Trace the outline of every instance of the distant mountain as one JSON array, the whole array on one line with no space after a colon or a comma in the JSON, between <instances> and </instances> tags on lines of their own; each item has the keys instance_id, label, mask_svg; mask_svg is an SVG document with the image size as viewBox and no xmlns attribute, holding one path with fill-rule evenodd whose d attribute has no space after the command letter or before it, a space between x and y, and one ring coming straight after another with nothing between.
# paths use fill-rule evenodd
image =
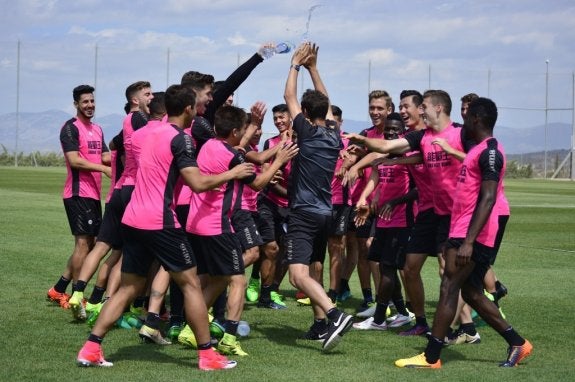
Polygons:
<instances>
[{"instance_id":1,"label":"distant mountain","mask_svg":"<svg viewBox=\"0 0 575 382\"><path fill-rule=\"evenodd\" d=\"M59 132L64 122L73 116L59 110L49 110L44 112L32 113L20 113L18 137L18 151L26 153L37 151L43 152L60 151ZM510 128L498 125L494 134L503 144L508 154L518 154L534 152L540 152L544 150L544 126L538 126L523 128ZM562 123L548 123L548 151L566 149L570 149L572 127L568 124ZM16 140L16 113L0 114L0 143L10 152L14 152ZM94 117L94 121L102 127L107 142L120 131L124 116L119 114ZM370 122L344 119L343 129L348 132L358 132L365 128L370 126Z\"/></svg>"}]
</instances>

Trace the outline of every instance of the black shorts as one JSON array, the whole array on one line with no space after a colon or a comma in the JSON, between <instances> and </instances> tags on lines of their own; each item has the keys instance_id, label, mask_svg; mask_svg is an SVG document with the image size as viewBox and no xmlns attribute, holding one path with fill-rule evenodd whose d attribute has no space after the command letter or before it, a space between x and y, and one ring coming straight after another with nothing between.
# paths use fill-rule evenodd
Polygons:
<instances>
[{"instance_id":1,"label":"black shorts","mask_svg":"<svg viewBox=\"0 0 575 382\"><path fill-rule=\"evenodd\" d=\"M131 198L131 196L135 187L136 186L130 185L123 185L121 189L121 197L123 206L123 210L124 212Z\"/></svg>"},{"instance_id":2,"label":"black shorts","mask_svg":"<svg viewBox=\"0 0 575 382\"><path fill-rule=\"evenodd\" d=\"M496 254L497 255L499 251L502 241L507 223L509 219L509 215L499 215L498 220L498 230L496 236L494 247ZM492 259L491 265L495 265L494 264L496 257L496 256Z\"/></svg>"},{"instance_id":3,"label":"black shorts","mask_svg":"<svg viewBox=\"0 0 575 382\"><path fill-rule=\"evenodd\" d=\"M367 239L375 235L375 221L374 217L370 215L366 221L364 225L357 227L354 221L356 214L355 208L351 208L349 215L348 226L348 231L355 232L357 238L362 238Z\"/></svg>"},{"instance_id":4,"label":"black shorts","mask_svg":"<svg viewBox=\"0 0 575 382\"><path fill-rule=\"evenodd\" d=\"M332 212L331 224L329 232L329 236L342 236L346 234L348 230L349 218L351 211L351 206L341 204L333 205Z\"/></svg>"},{"instance_id":5,"label":"black shorts","mask_svg":"<svg viewBox=\"0 0 575 382\"><path fill-rule=\"evenodd\" d=\"M483 281L486 273L493 262L497 254L495 248L486 246L478 242L474 242L473 247L473 252L471 257L475 265L467 280L468 282L479 290L483 290L484 286ZM462 244L464 239L456 238L449 238L446 243L446 250L453 248L458 249Z\"/></svg>"},{"instance_id":6,"label":"black shorts","mask_svg":"<svg viewBox=\"0 0 575 382\"><path fill-rule=\"evenodd\" d=\"M288 209L279 206L262 195L258 199L258 210L259 216L256 222L262 241L265 244L275 241L279 243L285 235L284 224L286 220Z\"/></svg>"},{"instance_id":7,"label":"black shorts","mask_svg":"<svg viewBox=\"0 0 575 382\"><path fill-rule=\"evenodd\" d=\"M203 236L188 233L188 237L189 241L196 255L198 264L198 274L208 274L211 276L230 276L244 273L244 266L241 245L237 236L233 233L225 233L213 236Z\"/></svg>"},{"instance_id":8,"label":"black shorts","mask_svg":"<svg viewBox=\"0 0 575 382\"><path fill-rule=\"evenodd\" d=\"M180 228L168 228L160 230L146 230L138 229L122 224L122 230L124 241L122 262L121 269L123 273L131 273L146 277L148 276L149 269L156 258L166 271L176 272L183 271L194 267L197 263L192 249L187 239L185 232Z\"/></svg>"},{"instance_id":9,"label":"black shorts","mask_svg":"<svg viewBox=\"0 0 575 382\"><path fill-rule=\"evenodd\" d=\"M118 189L114 189L111 197L108 203L106 204L101 226L98 235L97 240L108 244L114 249L122 249L123 241L121 231L121 221L123 214L123 207L121 199L120 190Z\"/></svg>"},{"instance_id":10,"label":"black shorts","mask_svg":"<svg viewBox=\"0 0 575 382\"><path fill-rule=\"evenodd\" d=\"M231 219L232 226L240 242L243 252L251 248L259 246L263 244L263 242L256 225L257 214L258 213L240 209L233 212Z\"/></svg>"},{"instance_id":11,"label":"black shorts","mask_svg":"<svg viewBox=\"0 0 575 382\"><path fill-rule=\"evenodd\" d=\"M75 196L74 197L63 199L65 209L71 231L74 236L81 235L96 236L98 235L102 220L102 210L101 201L94 199Z\"/></svg>"},{"instance_id":12,"label":"black shorts","mask_svg":"<svg viewBox=\"0 0 575 382\"><path fill-rule=\"evenodd\" d=\"M290 210L288 216L287 229L287 233L285 237L285 245L286 257L288 264L303 264L308 265L312 263L318 261L323 263L326 255L327 243L331 221L331 216L298 210Z\"/></svg>"},{"instance_id":13,"label":"black shorts","mask_svg":"<svg viewBox=\"0 0 575 382\"><path fill-rule=\"evenodd\" d=\"M380 267L383 266L391 267L397 269L403 269L405 264L406 252L406 246L409 238L410 228L406 227L407 228L376 228L375 236L369 249L368 260L380 263Z\"/></svg>"},{"instance_id":14,"label":"black shorts","mask_svg":"<svg viewBox=\"0 0 575 382\"><path fill-rule=\"evenodd\" d=\"M410 254L424 254L435 257L442 252L445 242L448 238L451 216L449 215L437 215L432 208L419 212L416 218L414 226L412 227L406 252Z\"/></svg>"}]
</instances>

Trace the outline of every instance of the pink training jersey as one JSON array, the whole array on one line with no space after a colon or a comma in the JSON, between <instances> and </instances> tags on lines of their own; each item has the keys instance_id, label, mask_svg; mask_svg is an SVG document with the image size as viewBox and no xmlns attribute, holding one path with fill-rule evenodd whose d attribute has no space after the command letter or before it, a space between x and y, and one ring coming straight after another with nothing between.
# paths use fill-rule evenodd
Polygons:
<instances>
[{"instance_id":1,"label":"pink training jersey","mask_svg":"<svg viewBox=\"0 0 575 382\"><path fill-rule=\"evenodd\" d=\"M231 180L214 189L201 193L192 193L189 215L187 221L186 231L197 235L212 236L234 232L231 223L231 217L234 210L240 208L243 183L250 183L254 180L255 175L241 181ZM245 162L243 155L232 147L226 142L217 138L212 138L203 145L198 156L198 167L203 175L215 175L223 173L244 162Z\"/></svg>"},{"instance_id":2,"label":"pink training jersey","mask_svg":"<svg viewBox=\"0 0 575 382\"><path fill-rule=\"evenodd\" d=\"M269 189L264 191L267 198L277 205L281 207L288 208L288 198L278 195ZM282 180L278 183L281 187L288 188L288 181L291 169L291 159L288 163L281 168L282 174L283 172ZM274 147L282 141L281 137L282 136L278 135L268 139L264 143L264 150L266 150Z\"/></svg>"},{"instance_id":3,"label":"pink training jersey","mask_svg":"<svg viewBox=\"0 0 575 382\"><path fill-rule=\"evenodd\" d=\"M97 125L90 122L86 124L76 118L72 118L65 123L62 128L60 134L60 142L64 153L76 151L80 157L94 163L102 164L102 153L109 151L105 143L102 129ZM71 168L70 164L66 158L67 175L62 195L64 199L70 198L76 196L100 200L101 194L101 186L102 174L98 171L83 171Z\"/></svg>"},{"instance_id":4,"label":"pink training jersey","mask_svg":"<svg viewBox=\"0 0 575 382\"><path fill-rule=\"evenodd\" d=\"M408 141L412 149L419 150L423 153L423 160L429 175L430 184L432 188L433 204L435 213L439 215L450 215L452 210L454 193L457 181L457 177L461 168L461 162L451 155L446 152L438 145L431 143L435 138L444 138L450 146L459 151L465 152L461 136L462 132L461 128L457 128L451 123L439 133L430 128L423 130L408 133L405 137Z\"/></svg>"},{"instance_id":5,"label":"pink training jersey","mask_svg":"<svg viewBox=\"0 0 575 382\"><path fill-rule=\"evenodd\" d=\"M414 181L418 191L418 195L417 204L418 211L424 211L433 208L433 189L430 182L429 178L429 174L427 169L424 163L420 163L422 164L410 165L407 167ZM407 156L417 155L421 153L417 151L413 151L405 154Z\"/></svg>"},{"instance_id":6,"label":"pink training jersey","mask_svg":"<svg viewBox=\"0 0 575 382\"><path fill-rule=\"evenodd\" d=\"M139 111L129 113L124 119L123 124L123 141L125 152L125 163L124 172L116 187L116 188L120 188L125 185L130 186L135 184L137 170L137 166L132 147L132 137L133 133L147 124L147 117L140 111Z\"/></svg>"},{"instance_id":7,"label":"pink training jersey","mask_svg":"<svg viewBox=\"0 0 575 382\"><path fill-rule=\"evenodd\" d=\"M146 230L160 230L168 228L177 228L181 227L176 217L174 196L181 169L189 167L197 167L191 136L185 134L177 126L166 123L152 130L143 144L139 161L139 168L136 176L135 187L122 219L122 223L135 228Z\"/></svg>"},{"instance_id":8,"label":"pink training jersey","mask_svg":"<svg viewBox=\"0 0 575 382\"><path fill-rule=\"evenodd\" d=\"M243 187L243 192L241 200L241 209L252 212L257 212L257 200L259 192L254 190L250 187L246 186L247 187ZM250 144L249 147L250 151L258 152L258 146ZM261 173L261 169L260 166L255 166L256 171L256 175Z\"/></svg>"},{"instance_id":9,"label":"pink training jersey","mask_svg":"<svg viewBox=\"0 0 575 382\"><path fill-rule=\"evenodd\" d=\"M372 169L371 167L367 167L363 169L363 175L359 177L351 189L351 199L353 206L358 202L361 195L366 186L371 174ZM360 132L360 134L368 138L374 138L385 139L383 130L379 131L375 126L373 126ZM367 200L369 202L371 199L371 195Z\"/></svg>"},{"instance_id":10,"label":"pink training jersey","mask_svg":"<svg viewBox=\"0 0 575 382\"><path fill-rule=\"evenodd\" d=\"M377 167L379 181L377 191L379 191L378 207L378 213L384 204L391 200L405 196L410 190L410 185L409 172L406 165L395 165L387 166L381 165ZM414 203L410 202L396 205L389 220L385 220L377 216L376 219L376 228L382 228L407 227L412 225L414 220Z\"/></svg>"},{"instance_id":11,"label":"pink training jersey","mask_svg":"<svg viewBox=\"0 0 575 382\"><path fill-rule=\"evenodd\" d=\"M332 195L332 205L351 205L351 197L348 186L343 186L342 179L334 176L331 183ZM335 174L340 170L345 160L340 157L338 159L336 163ZM343 138L343 132L341 132L342 140L344 148L340 151L340 155L345 151L349 145L349 140Z\"/></svg>"},{"instance_id":12,"label":"pink training jersey","mask_svg":"<svg viewBox=\"0 0 575 382\"><path fill-rule=\"evenodd\" d=\"M449 236L453 238L465 238L480 197L481 186L483 181L498 181L497 191L498 195L502 192L506 161L502 146L493 137L489 137L470 150L467 154L459 174L455 191L450 230ZM488 247L493 247L497 233L499 212L494 206L488 219L475 240Z\"/></svg>"}]
</instances>

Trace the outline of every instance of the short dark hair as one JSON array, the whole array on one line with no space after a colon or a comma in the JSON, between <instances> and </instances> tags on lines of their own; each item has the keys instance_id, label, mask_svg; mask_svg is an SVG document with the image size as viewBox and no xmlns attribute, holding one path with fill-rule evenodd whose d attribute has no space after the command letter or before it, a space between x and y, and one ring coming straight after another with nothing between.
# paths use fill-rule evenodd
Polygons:
<instances>
[{"instance_id":1,"label":"short dark hair","mask_svg":"<svg viewBox=\"0 0 575 382\"><path fill-rule=\"evenodd\" d=\"M135 93L145 88L150 88L151 86L150 82L146 81L138 81L136 82L131 84L126 88L125 95L127 101L130 102Z\"/></svg>"},{"instance_id":2,"label":"short dark hair","mask_svg":"<svg viewBox=\"0 0 575 382\"><path fill-rule=\"evenodd\" d=\"M165 92L154 92L153 94L153 98L150 103L149 106L150 114L153 115L162 115L166 113L165 98Z\"/></svg>"},{"instance_id":3,"label":"short dark hair","mask_svg":"<svg viewBox=\"0 0 575 382\"><path fill-rule=\"evenodd\" d=\"M400 114L396 112L393 112L388 114L386 119L389 120L395 120L403 122L403 120Z\"/></svg>"},{"instance_id":4,"label":"short dark hair","mask_svg":"<svg viewBox=\"0 0 575 382\"><path fill-rule=\"evenodd\" d=\"M215 116L214 123L215 132L217 137L222 138L226 138L230 136L231 132L235 129L241 129L245 125L247 118L246 113L243 109L233 106L228 105L224 105L217 109Z\"/></svg>"},{"instance_id":5,"label":"short dark hair","mask_svg":"<svg viewBox=\"0 0 575 382\"><path fill-rule=\"evenodd\" d=\"M272 113L280 112L283 113L289 112L289 110L287 106L287 104L283 103L281 104L275 105L272 109Z\"/></svg>"},{"instance_id":6,"label":"short dark hair","mask_svg":"<svg viewBox=\"0 0 575 382\"><path fill-rule=\"evenodd\" d=\"M328 111L329 105L329 99L326 95L319 91L310 89L307 89L302 96L301 103L301 109L306 111L307 116L310 120L319 119L325 119Z\"/></svg>"},{"instance_id":7,"label":"short dark hair","mask_svg":"<svg viewBox=\"0 0 575 382\"><path fill-rule=\"evenodd\" d=\"M165 100L165 106L168 116L177 116L182 114L187 106L191 106L194 107L196 101L195 97L195 93L192 88L176 84L170 86L166 91L164 96Z\"/></svg>"},{"instance_id":8,"label":"short dark hair","mask_svg":"<svg viewBox=\"0 0 575 382\"><path fill-rule=\"evenodd\" d=\"M464 103L469 103L479 98L480 97L476 94L474 93L470 93L468 94L467 94L462 97L461 98L461 102Z\"/></svg>"},{"instance_id":9,"label":"short dark hair","mask_svg":"<svg viewBox=\"0 0 575 382\"><path fill-rule=\"evenodd\" d=\"M73 99L76 103L77 102L79 101L82 94L92 94L95 90L95 88L89 85L79 85L73 89Z\"/></svg>"},{"instance_id":10,"label":"short dark hair","mask_svg":"<svg viewBox=\"0 0 575 382\"><path fill-rule=\"evenodd\" d=\"M181 81L181 84L185 86L189 86L196 90L203 89L207 85L214 85L214 77L209 74L205 74L195 71L189 71L183 74Z\"/></svg>"},{"instance_id":11,"label":"short dark hair","mask_svg":"<svg viewBox=\"0 0 575 382\"><path fill-rule=\"evenodd\" d=\"M406 97L412 96L412 101L415 106L420 106L423 102L423 97L421 93L419 91L415 90L403 90L400 94L400 100Z\"/></svg>"},{"instance_id":12,"label":"short dark hair","mask_svg":"<svg viewBox=\"0 0 575 382\"><path fill-rule=\"evenodd\" d=\"M483 125L491 130L493 130L498 117L498 110L496 104L492 100L488 98L479 97L472 101L469 105L467 113L467 117L478 117Z\"/></svg>"},{"instance_id":13,"label":"short dark hair","mask_svg":"<svg viewBox=\"0 0 575 382\"><path fill-rule=\"evenodd\" d=\"M440 105L444 106L445 113L449 116L451 112L452 108L452 103L451 99L449 95L446 91L442 90L435 90L426 90L423 95L423 99L430 97L433 104L436 105Z\"/></svg>"},{"instance_id":14,"label":"short dark hair","mask_svg":"<svg viewBox=\"0 0 575 382\"><path fill-rule=\"evenodd\" d=\"M334 117L339 117L341 120L342 116L342 109L339 107L335 105L331 105L331 110Z\"/></svg>"}]
</instances>

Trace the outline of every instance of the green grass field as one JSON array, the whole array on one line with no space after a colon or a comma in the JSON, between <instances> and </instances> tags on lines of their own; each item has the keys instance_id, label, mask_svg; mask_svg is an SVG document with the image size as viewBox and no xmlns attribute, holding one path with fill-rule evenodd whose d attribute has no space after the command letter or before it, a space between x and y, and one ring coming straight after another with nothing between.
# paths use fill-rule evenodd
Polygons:
<instances>
[{"instance_id":1,"label":"green grass field","mask_svg":"<svg viewBox=\"0 0 575 382\"><path fill-rule=\"evenodd\" d=\"M296 340L311 324L311 309L297 306L293 298L294 290L285 280L282 286L289 308L282 311L263 310L247 304L244 317L251 325L251 334L241 342L250 356L240 359L237 369L221 372L206 373L198 370L195 352L178 345L163 347L140 344L136 330L114 329L104 340L105 356L116 364L112 369L77 368L74 357L89 333L87 325L72 323L71 313L45 301L46 292L61 274L73 245L60 195L65 176L64 168L46 169L0 167L0 263L2 292L0 296L0 379L5 381L160 380L308 381L443 380L491 381L500 380L561 381L575 379L575 344L572 295L575 285L575 183L537 180L508 180L505 186L512 208L512 214L496 266L498 276L510 290L501 304L511 324L534 344L534 352L521 367L510 370L496 366L506 355L506 343L490 327L479 328L483 343L476 345L462 345L446 348L442 354L443 368L437 371L396 369L392 362L396 359L414 355L424 350L425 338L402 338L393 332L350 332L331 354L322 354L319 344ZM424 268L428 317L432 319L438 295L437 263L429 260ZM351 313L359 303L360 292L355 274L351 283L354 298L343 303L343 309Z\"/></svg>"}]
</instances>

